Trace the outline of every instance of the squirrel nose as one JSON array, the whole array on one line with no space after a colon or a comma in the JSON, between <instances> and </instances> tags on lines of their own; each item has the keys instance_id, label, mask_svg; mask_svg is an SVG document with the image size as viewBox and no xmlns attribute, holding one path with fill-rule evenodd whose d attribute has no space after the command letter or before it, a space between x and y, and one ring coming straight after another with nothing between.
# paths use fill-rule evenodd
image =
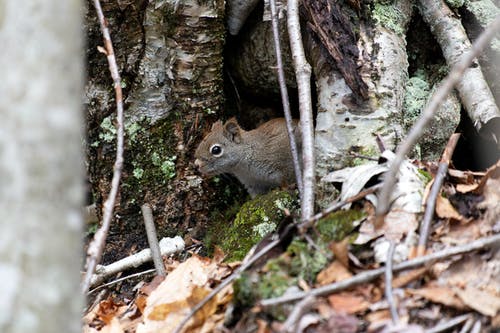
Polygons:
<instances>
[{"instance_id":1,"label":"squirrel nose","mask_svg":"<svg viewBox=\"0 0 500 333\"><path fill-rule=\"evenodd\" d=\"M201 160L197 159L194 161L194 163L197 169L199 169L202 165L202 164Z\"/></svg>"}]
</instances>

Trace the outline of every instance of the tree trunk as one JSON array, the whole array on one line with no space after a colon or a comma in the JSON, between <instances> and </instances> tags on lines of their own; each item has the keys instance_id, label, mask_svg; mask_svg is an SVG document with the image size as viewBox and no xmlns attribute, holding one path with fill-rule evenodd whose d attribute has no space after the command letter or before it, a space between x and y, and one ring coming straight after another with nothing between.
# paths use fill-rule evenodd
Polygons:
<instances>
[{"instance_id":1,"label":"tree trunk","mask_svg":"<svg viewBox=\"0 0 500 333\"><path fill-rule=\"evenodd\" d=\"M128 1L103 3L103 9L109 25L119 68L123 81L125 104L125 123L126 137L124 170L116 212L110 236L111 241L116 240L125 245L131 241L145 247L145 239L139 207L146 202L154 207L154 216L161 236L174 235L195 227L191 234L196 236L198 228L203 228L211 207L206 191L207 185L195 172L193 162L193 152L209 120L215 120L222 107L223 100L222 73L222 50L225 36L223 20L224 0L214 1ZM89 38L88 57L89 76L86 88L86 99L88 130L87 146L89 179L99 207L109 190L115 151L114 104L111 82L104 56L96 50L101 41L94 11L88 10L86 17ZM118 255L123 256L123 248L119 248Z\"/></svg>"},{"instance_id":2,"label":"tree trunk","mask_svg":"<svg viewBox=\"0 0 500 333\"><path fill-rule=\"evenodd\" d=\"M83 78L81 20L81 1L44 1L37 4L12 0L0 2L0 43L4 49L0 54L2 73L0 85L2 124L0 132L0 167L2 178L0 197L0 230L0 331L5 333L18 332L80 332L80 318L82 299L79 292L81 247L81 208L83 200L83 163L81 141L82 136L81 95Z\"/></svg>"}]
</instances>

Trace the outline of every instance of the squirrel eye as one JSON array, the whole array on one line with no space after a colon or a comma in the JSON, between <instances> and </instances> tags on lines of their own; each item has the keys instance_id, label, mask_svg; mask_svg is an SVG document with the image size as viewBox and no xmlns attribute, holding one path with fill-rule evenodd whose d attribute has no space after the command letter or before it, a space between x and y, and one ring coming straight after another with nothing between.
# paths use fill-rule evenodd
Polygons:
<instances>
[{"instance_id":1,"label":"squirrel eye","mask_svg":"<svg viewBox=\"0 0 500 333\"><path fill-rule=\"evenodd\" d=\"M221 156L223 151L221 146L217 144L214 145L210 147L210 152L213 156L217 157Z\"/></svg>"}]
</instances>

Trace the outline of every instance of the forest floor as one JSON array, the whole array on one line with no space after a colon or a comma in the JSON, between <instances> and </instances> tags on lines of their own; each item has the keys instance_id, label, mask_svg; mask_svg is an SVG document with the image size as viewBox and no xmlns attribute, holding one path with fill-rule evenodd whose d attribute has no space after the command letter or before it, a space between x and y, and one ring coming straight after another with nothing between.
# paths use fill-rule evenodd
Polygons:
<instances>
[{"instance_id":1,"label":"forest floor","mask_svg":"<svg viewBox=\"0 0 500 333\"><path fill-rule=\"evenodd\" d=\"M160 277L151 273L99 288L91 293L88 308L83 317L84 332L174 332L180 323L190 315L183 332L460 332L500 332L500 162L483 172L462 171L450 168L439 195L433 199L435 206L430 233L423 246L417 246L418 235L422 236L421 225L424 213L391 210L382 226L376 226L373 203L367 198L361 198L352 205L363 213L351 230L343 239L325 239L319 220L313 227L302 230L291 228L281 235L277 246L252 265L248 265L249 258L242 262L224 262L225 254L216 250L212 257L202 257L193 250L203 245L195 241L191 248L163 259L168 275ZM433 181L437 170L437 163L415 163L417 171L426 173ZM420 202L429 202L432 181L426 181ZM152 268L151 263L126 271L124 275ZM195 312L191 310L211 293L213 297ZM236 273L239 277L221 288L221 283ZM272 238L265 238L259 249L272 242Z\"/></svg>"}]
</instances>

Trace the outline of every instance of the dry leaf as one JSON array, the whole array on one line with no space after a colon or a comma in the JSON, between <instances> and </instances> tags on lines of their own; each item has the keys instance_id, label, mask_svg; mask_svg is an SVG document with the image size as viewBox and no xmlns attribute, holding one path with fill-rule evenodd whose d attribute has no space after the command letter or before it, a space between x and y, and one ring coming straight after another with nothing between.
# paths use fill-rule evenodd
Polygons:
<instances>
[{"instance_id":1,"label":"dry leaf","mask_svg":"<svg viewBox=\"0 0 500 333\"><path fill-rule=\"evenodd\" d=\"M436 202L436 213L438 217L445 219L453 219L462 222L466 222L466 218L459 214L447 198L440 196L438 196Z\"/></svg>"},{"instance_id":2,"label":"dry leaf","mask_svg":"<svg viewBox=\"0 0 500 333\"><path fill-rule=\"evenodd\" d=\"M349 314L353 314L365 311L370 307L370 303L362 296L351 293L344 292L339 294L335 294L328 296L328 300L331 305L336 311L343 312Z\"/></svg>"},{"instance_id":3,"label":"dry leaf","mask_svg":"<svg viewBox=\"0 0 500 333\"><path fill-rule=\"evenodd\" d=\"M354 242L354 244L364 244L382 235L388 236L387 238L394 240L399 240L404 236L417 230L418 226L418 222L414 213L410 213L400 210L391 210L386 217L384 225L380 228L376 229L373 223L373 218L369 218L361 225L357 239Z\"/></svg>"},{"instance_id":4,"label":"dry leaf","mask_svg":"<svg viewBox=\"0 0 500 333\"><path fill-rule=\"evenodd\" d=\"M348 238L346 238L340 242L333 242L329 244L329 248L332 252L337 260L341 263L348 269L349 267L349 255L348 250L349 242Z\"/></svg>"},{"instance_id":5,"label":"dry leaf","mask_svg":"<svg viewBox=\"0 0 500 333\"><path fill-rule=\"evenodd\" d=\"M464 193L472 192L478 188L479 184L457 184L456 187L457 192Z\"/></svg>"},{"instance_id":6,"label":"dry leaf","mask_svg":"<svg viewBox=\"0 0 500 333\"><path fill-rule=\"evenodd\" d=\"M335 282L347 279L353 276L346 267L337 260L335 260L327 267L320 272L317 276L317 283L320 285L324 285Z\"/></svg>"},{"instance_id":7,"label":"dry leaf","mask_svg":"<svg viewBox=\"0 0 500 333\"><path fill-rule=\"evenodd\" d=\"M424 287L417 289L407 289L405 290L407 294L420 296L432 302L441 304L458 309L462 310L466 308L465 304L456 296L454 291L450 288L446 287Z\"/></svg>"},{"instance_id":8,"label":"dry leaf","mask_svg":"<svg viewBox=\"0 0 500 333\"><path fill-rule=\"evenodd\" d=\"M154 333L170 332L187 316L193 306L203 299L211 290L208 286L210 281L221 279L219 265L215 261L195 255L182 263L173 271L164 280L151 294L148 298L146 307L144 310L144 322L137 327L137 333L156 332ZM188 328L193 326L200 327L209 317L213 316L222 300L227 301L226 293L230 292L230 288L226 288L203 307L190 321L187 325Z\"/></svg>"},{"instance_id":9,"label":"dry leaf","mask_svg":"<svg viewBox=\"0 0 500 333\"><path fill-rule=\"evenodd\" d=\"M121 313L123 313L124 309L123 306L125 305L122 303L115 303L111 298L107 298L109 299L100 302L97 313L97 317L101 320L107 325L111 323L112 319L114 318Z\"/></svg>"},{"instance_id":10,"label":"dry leaf","mask_svg":"<svg viewBox=\"0 0 500 333\"><path fill-rule=\"evenodd\" d=\"M497 315L500 309L500 297L494 295L490 293L480 290L469 285L467 285L465 289L456 288L454 289L456 293L465 304L484 315L493 317L493 316Z\"/></svg>"}]
</instances>

